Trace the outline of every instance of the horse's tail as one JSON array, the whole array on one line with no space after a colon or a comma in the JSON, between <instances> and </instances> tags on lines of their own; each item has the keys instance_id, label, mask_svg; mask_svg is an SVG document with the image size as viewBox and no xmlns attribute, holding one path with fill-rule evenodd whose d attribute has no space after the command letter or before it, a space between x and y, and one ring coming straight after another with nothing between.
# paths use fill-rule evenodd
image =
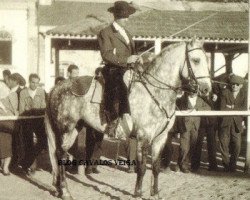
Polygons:
<instances>
[{"instance_id":1,"label":"horse's tail","mask_svg":"<svg viewBox=\"0 0 250 200\"><path fill-rule=\"evenodd\" d=\"M57 151L57 145L55 132L53 126L53 122L51 118L50 101L50 96L47 102L47 110L46 108L44 123L45 121L45 128L47 136L49 152L50 160L52 165L53 183L55 186L56 184L56 178L59 172L58 166Z\"/></svg>"}]
</instances>

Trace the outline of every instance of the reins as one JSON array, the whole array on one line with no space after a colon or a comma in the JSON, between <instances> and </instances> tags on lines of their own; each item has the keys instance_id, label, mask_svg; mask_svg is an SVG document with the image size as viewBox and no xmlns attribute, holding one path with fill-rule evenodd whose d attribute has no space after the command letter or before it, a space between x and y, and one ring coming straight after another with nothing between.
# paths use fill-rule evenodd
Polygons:
<instances>
[{"instance_id":1,"label":"reins","mask_svg":"<svg viewBox=\"0 0 250 200\"><path fill-rule=\"evenodd\" d=\"M169 117L169 115L167 111L156 98L150 90L147 85L148 84L156 88L164 90L171 90L177 93L177 91L181 89L183 90L182 87L174 87L168 84L161 81L157 78L148 72L147 71L141 72L139 70L135 70L135 68L132 70L136 71L133 73L133 76L131 82L140 82L144 87L150 96L151 98L158 107L164 114L165 115L167 120L165 124L161 130L157 135L159 135L163 133L167 127L170 121L175 114L175 110ZM182 69L182 71L185 65L185 62L187 62L188 71L188 75L190 79L196 83L198 86L198 82L191 67L191 64L189 58L188 53L195 50L204 50L201 48L196 48L189 50L188 51L187 44L186 43L185 54L185 58L184 65ZM158 86L152 83L146 75L147 75L157 82L157 83L162 85L165 87ZM208 76L204 76L202 77L197 77L200 78L208 78ZM138 79L136 81L135 78L136 74L138 77ZM130 86L129 91L131 88Z\"/></svg>"}]
</instances>

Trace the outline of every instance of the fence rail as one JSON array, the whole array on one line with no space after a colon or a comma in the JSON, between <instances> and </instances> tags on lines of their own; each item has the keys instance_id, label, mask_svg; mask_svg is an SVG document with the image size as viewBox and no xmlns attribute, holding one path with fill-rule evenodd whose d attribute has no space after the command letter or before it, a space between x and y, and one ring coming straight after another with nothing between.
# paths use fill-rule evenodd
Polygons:
<instances>
[{"instance_id":1,"label":"fence rail","mask_svg":"<svg viewBox=\"0 0 250 200\"><path fill-rule=\"evenodd\" d=\"M250 111L176 111L176 116L250 116ZM39 116L0 116L0 121L9 120L17 120L32 119L43 118L44 116L45 115L41 115Z\"/></svg>"}]
</instances>

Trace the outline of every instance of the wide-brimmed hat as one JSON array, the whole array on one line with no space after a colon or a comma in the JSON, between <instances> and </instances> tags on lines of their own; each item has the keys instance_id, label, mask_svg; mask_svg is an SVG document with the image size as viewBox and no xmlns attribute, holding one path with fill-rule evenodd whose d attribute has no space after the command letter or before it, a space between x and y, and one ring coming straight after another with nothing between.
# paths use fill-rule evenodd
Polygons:
<instances>
[{"instance_id":1,"label":"wide-brimmed hat","mask_svg":"<svg viewBox=\"0 0 250 200\"><path fill-rule=\"evenodd\" d=\"M109 8L108 11L112 13L113 13L114 17L119 19L120 18L128 18L129 16L130 15L136 12L136 9L129 4L128 2L124 1L116 1L114 4L114 6Z\"/></svg>"},{"instance_id":2,"label":"wide-brimmed hat","mask_svg":"<svg viewBox=\"0 0 250 200\"><path fill-rule=\"evenodd\" d=\"M244 79L241 77L236 75L232 75L229 80L230 83L233 84L239 84L239 85L244 83Z\"/></svg>"}]
</instances>

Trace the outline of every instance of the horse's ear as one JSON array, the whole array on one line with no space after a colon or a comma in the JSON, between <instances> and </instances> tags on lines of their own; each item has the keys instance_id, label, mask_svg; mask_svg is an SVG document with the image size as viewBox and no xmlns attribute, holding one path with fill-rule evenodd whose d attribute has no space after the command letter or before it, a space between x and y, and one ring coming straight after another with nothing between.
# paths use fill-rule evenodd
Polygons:
<instances>
[{"instance_id":1,"label":"horse's ear","mask_svg":"<svg viewBox=\"0 0 250 200\"><path fill-rule=\"evenodd\" d=\"M196 36L193 36L191 40L190 44L192 47L195 43L197 39Z\"/></svg>"},{"instance_id":2,"label":"horse's ear","mask_svg":"<svg viewBox=\"0 0 250 200\"><path fill-rule=\"evenodd\" d=\"M204 39L203 37L200 41L200 44L202 48L204 44Z\"/></svg>"}]
</instances>

